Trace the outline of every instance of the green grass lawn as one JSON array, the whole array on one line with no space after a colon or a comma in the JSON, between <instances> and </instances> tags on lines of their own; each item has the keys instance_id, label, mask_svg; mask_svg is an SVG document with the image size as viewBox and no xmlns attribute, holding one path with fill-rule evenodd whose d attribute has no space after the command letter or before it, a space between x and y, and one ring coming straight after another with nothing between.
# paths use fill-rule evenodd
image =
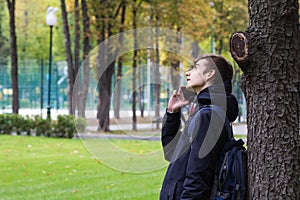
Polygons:
<instances>
[{"instance_id":1,"label":"green grass lawn","mask_svg":"<svg viewBox=\"0 0 300 200\"><path fill-rule=\"evenodd\" d=\"M17 136L0 135L0 200L9 199L29 199L97 199L103 200L112 199L158 199L160 189L167 164L163 159L160 141L122 140L96 139L85 140L75 139L61 139L41 137Z\"/></svg>"},{"instance_id":2,"label":"green grass lawn","mask_svg":"<svg viewBox=\"0 0 300 200\"><path fill-rule=\"evenodd\" d=\"M166 166L161 155L156 153L161 147L159 141L133 141L117 140L109 141L109 145L106 140L98 141L82 141L78 139L60 139L40 137L12 136L0 135L0 199L35 199L98 199L102 200L111 199L158 199L160 189ZM147 159L141 159L141 167L146 166L145 162L150 166L160 166L156 168L151 168L146 172L133 166L139 163L139 159L129 157L124 159L124 152L129 152L137 157L149 154L155 152L156 156L147 161ZM112 146L117 146L118 152L111 153L109 148L104 145ZM119 160L125 164L114 163L110 164L111 160ZM128 173L117 170L118 168L124 171L138 172L140 173ZM123 166L132 166L125 170ZM103 158L104 162L95 158ZM107 157L102 157L103 153Z\"/></svg>"}]
</instances>

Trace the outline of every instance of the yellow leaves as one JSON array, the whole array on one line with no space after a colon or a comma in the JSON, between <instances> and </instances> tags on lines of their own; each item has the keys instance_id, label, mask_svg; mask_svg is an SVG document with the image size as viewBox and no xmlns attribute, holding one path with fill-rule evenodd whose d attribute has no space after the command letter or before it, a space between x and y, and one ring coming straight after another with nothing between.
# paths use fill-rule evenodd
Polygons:
<instances>
[{"instance_id":1,"label":"yellow leaves","mask_svg":"<svg viewBox=\"0 0 300 200\"><path fill-rule=\"evenodd\" d=\"M135 149L130 149L129 152L135 154L140 154L140 155L144 154L144 149L139 149L141 150Z\"/></svg>"}]
</instances>

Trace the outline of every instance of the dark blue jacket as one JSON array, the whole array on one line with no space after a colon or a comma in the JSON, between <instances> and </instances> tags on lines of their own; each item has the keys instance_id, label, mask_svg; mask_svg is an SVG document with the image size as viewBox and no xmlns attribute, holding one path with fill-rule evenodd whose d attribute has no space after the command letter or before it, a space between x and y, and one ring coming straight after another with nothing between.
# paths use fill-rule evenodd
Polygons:
<instances>
[{"instance_id":1,"label":"dark blue jacket","mask_svg":"<svg viewBox=\"0 0 300 200\"><path fill-rule=\"evenodd\" d=\"M168 199L175 200L179 199L184 200L190 199L201 200L205 200L209 199L214 179L214 172L219 155L228 137L228 135L223 125L218 125L210 124L211 120L217 121L209 108L196 113L190 118L190 122L194 121L181 133L179 130L181 122L181 113L166 113L162 130L162 144L164 148L165 159L171 162L170 163L165 176L160 194L160 200L166 200ZM226 87L226 95L223 95L223 99L226 99L224 105L220 105L218 87L209 87L199 93L197 97L199 106L199 110L207 105L216 104L226 110L226 114L229 121L233 122L236 118L238 114L238 104L236 98L231 93L231 84L230 87ZM204 141L207 135L215 133L219 131L219 135L215 137L215 140L210 149ZM206 154L200 153L203 149L208 151Z\"/></svg>"}]
</instances>

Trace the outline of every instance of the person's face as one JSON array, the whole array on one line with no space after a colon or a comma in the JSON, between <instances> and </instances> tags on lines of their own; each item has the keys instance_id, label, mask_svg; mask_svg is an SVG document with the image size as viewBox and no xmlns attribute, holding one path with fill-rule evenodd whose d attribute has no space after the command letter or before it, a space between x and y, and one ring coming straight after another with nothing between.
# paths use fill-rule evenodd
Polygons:
<instances>
[{"instance_id":1,"label":"person's face","mask_svg":"<svg viewBox=\"0 0 300 200\"><path fill-rule=\"evenodd\" d=\"M191 70L187 71L185 75L186 75L187 86L186 86L188 90L192 91L198 94L198 93L210 85L207 84L209 84L208 80L210 80L211 76L215 74L211 74L211 71L207 71L206 68L207 70L208 61L205 59L200 59L196 64Z\"/></svg>"}]
</instances>

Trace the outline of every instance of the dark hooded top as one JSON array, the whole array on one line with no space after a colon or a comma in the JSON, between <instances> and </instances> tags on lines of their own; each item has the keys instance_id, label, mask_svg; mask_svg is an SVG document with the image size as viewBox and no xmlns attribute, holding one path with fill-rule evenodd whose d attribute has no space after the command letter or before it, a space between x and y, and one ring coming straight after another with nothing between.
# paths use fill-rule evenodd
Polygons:
<instances>
[{"instance_id":1,"label":"dark hooded top","mask_svg":"<svg viewBox=\"0 0 300 200\"><path fill-rule=\"evenodd\" d=\"M225 93L223 85L223 98L226 102L220 103L222 87L214 86L209 87L201 91L197 96L198 106L197 111L195 115L190 117L190 122L195 121L184 128L184 131L179 131L181 123L181 113L170 113L166 112L162 129L162 134L161 139L164 150L165 159L170 162L163 183L160 194L160 199L165 200L169 199L176 200L176 199L185 200L190 199L205 200L209 199L214 180L214 174L218 159L223 148L228 138L228 134L223 124L209 126L213 119L211 109L202 109L203 107L216 104L224 110L229 121L232 122L238 117L238 104L236 99L231 93L231 83L225 84ZM203 156L199 156L199 153L207 134L211 134L218 131L220 132L219 136L215 140L214 144L207 154ZM193 137L187 137L189 131L185 130L192 130Z\"/></svg>"}]
</instances>

